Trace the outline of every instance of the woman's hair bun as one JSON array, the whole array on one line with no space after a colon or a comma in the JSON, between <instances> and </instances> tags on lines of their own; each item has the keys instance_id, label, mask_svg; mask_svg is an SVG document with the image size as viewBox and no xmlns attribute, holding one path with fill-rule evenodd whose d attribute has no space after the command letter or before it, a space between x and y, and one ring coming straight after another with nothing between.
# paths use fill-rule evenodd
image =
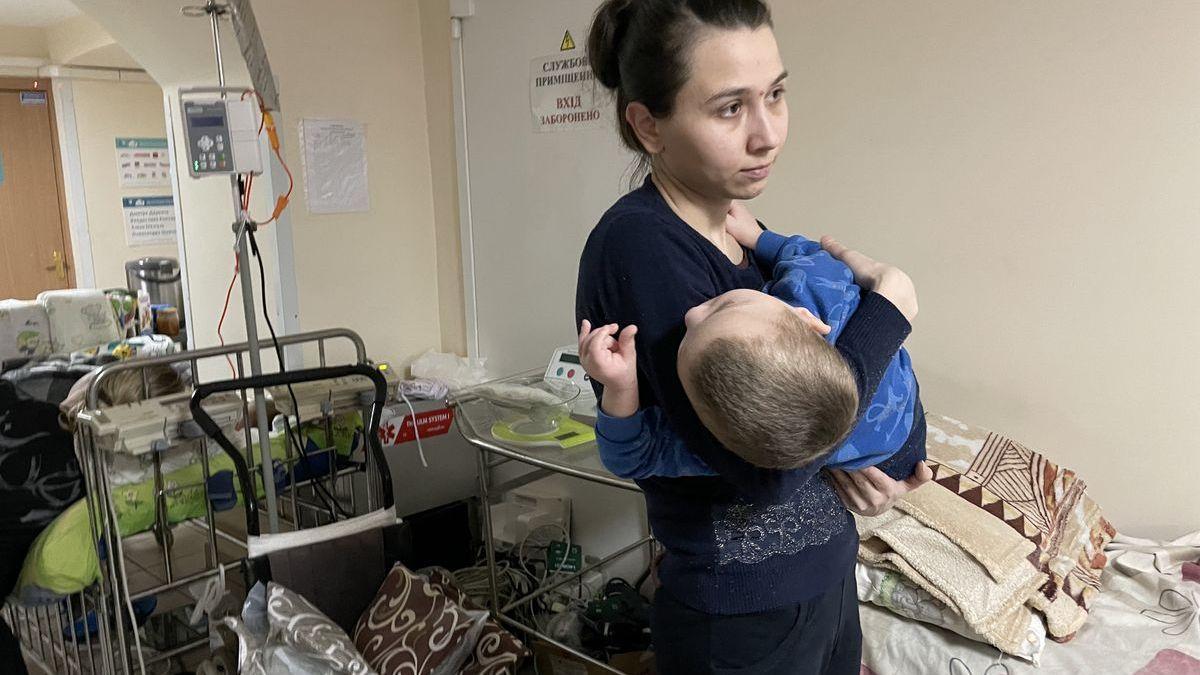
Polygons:
<instances>
[{"instance_id":1,"label":"woman's hair bun","mask_svg":"<svg viewBox=\"0 0 1200 675\"><path fill-rule=\"evenodd\" d=\"M628 26L633 7L638 0L605 0L597 10L593 18L587 42L587 50L590 66L596 79L605 87L611 89L619 89L621 80L619 55L622 40Z\"/></svg>"}]
</instances>

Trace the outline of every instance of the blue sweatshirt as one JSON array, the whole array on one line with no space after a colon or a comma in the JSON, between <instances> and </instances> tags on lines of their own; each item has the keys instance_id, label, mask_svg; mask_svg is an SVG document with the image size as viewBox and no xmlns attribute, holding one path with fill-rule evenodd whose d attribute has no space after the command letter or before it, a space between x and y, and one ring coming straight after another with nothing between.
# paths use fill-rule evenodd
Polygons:
<instances>
[{"instance_id":1,"label":"blue sweatshirt","mask_svg":"<svg viewBox=\"0 0 1200 675\"><path fill-rule=\"evenodd\" d=\"M839 583L852 571L858 540L852 518L817 465L784 472L752 466L720 445L697 418L676 375L677 350L684 333L683 315L692 307L732 289L761 289L766 279L748 251L739 265L676 216L648 178L642 187L620 198L603 216L589 236L581 255L576 300L576 326L585 318L596 324L637 324L639 392L643 406L659 406L671 429L682 438L688 449L717 472L717 476L640 478L652 532L667 551L658 573L665 590L690 607L717 615L756 612L809 600ZM869 404L890 362L911 330L902 314L882 296L868 292L846 324L836 345L856 377L862 406ZM924 448L924 435L910 434L906 448ZM592 382L598 396L603 386Z\"/></svg>"},{"instance_id":2,"label":"blue sweatshirt","mask_svg":"<svg viewBox=\"0 0 1200 675\"><path fill-rule=\"evenodd\" d=\"M799 236L786 237L765 230L756 242L755 255L759 264L773 271L773 278L762 289L793 306L806 308L829 325L832 331L825 338L834 345L860 302L861 289L854 283L852 270L822 249L820 244ZM598 410L596 429L601 460L616 475L627 478L711 475L715 472L688 450L681 439L672 432L661 414L652 408L640 410L629 418L617 420ZM892 359L872 401L846 440L822 461L826 467L853 470L878 464L898 451L912 431L917 399L917 385L907 350L901 349Z\"/></svg>"}]
</instances>

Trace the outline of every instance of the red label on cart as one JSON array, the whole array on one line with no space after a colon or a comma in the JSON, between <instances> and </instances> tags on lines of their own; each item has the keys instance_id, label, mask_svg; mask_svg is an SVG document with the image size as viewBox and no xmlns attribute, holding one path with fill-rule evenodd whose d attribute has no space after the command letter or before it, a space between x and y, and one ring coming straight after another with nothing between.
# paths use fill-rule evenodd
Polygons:
<instances>
[{"instance_id":1,"label":"red label on cart","mask_svg":"<svg viewBox=\"0 0 1200 675\"><path fill-rule=\"evenodd\" d=\"M442 435L448 432L453 422L453 408L443 408L417 413L416 418L416 427L422 439ZM398 445L415 439L413 416L410 414L402 416L397 416L381 422L379 430L379 435L382 443L386 446Z\"/></svg>"}]
</instances>

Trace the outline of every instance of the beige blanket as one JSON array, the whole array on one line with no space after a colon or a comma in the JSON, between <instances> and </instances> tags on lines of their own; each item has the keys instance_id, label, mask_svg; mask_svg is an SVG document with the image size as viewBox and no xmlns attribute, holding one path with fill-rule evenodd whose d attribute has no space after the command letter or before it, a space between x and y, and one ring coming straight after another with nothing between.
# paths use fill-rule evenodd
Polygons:
<instances>
[{"instance_id":1,"label":"beige blanket","mask_svg":"<svg viewBox=\"0 0 1200 675\"><path fill-rule=\"evenodd\" d=\"M1043 456L1006 437L930 413L927 450L934 481L904 497L893 510L878 517L858 517L861 562L899 572L962 616L968 625L1001 650L1014 654L1026 638L1031 612L1042 616L1052 640L1070 640L1086 619L1088 606L1100 587L1100 575L1107 561L1103 551L1116 532L1085 493L1086 485L1072 472L1047 461Z\"/></svg>"}]
</instances>

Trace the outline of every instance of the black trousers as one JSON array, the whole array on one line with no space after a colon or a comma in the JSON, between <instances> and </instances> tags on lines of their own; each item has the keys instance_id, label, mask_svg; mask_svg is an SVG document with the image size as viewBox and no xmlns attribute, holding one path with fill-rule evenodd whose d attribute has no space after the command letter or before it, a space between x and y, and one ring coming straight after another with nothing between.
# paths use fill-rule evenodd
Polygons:
<instances>
[{"instance_id":1,"label":"black trousers","mask_svg":"<svg viewBox=\"0 0 1200 675\"><path fill-rule=\"evenodd\" d=\"M740 615L716 615L698 611L684 605L661 588L656 593L653 606L652 627L658 673L662 675L732 674L736 673L772 675L858 675L860 671L862 639L854 574L850 572L843 582L822 595L805 602L759 613Z\"/></svg>"}]
</instances>

